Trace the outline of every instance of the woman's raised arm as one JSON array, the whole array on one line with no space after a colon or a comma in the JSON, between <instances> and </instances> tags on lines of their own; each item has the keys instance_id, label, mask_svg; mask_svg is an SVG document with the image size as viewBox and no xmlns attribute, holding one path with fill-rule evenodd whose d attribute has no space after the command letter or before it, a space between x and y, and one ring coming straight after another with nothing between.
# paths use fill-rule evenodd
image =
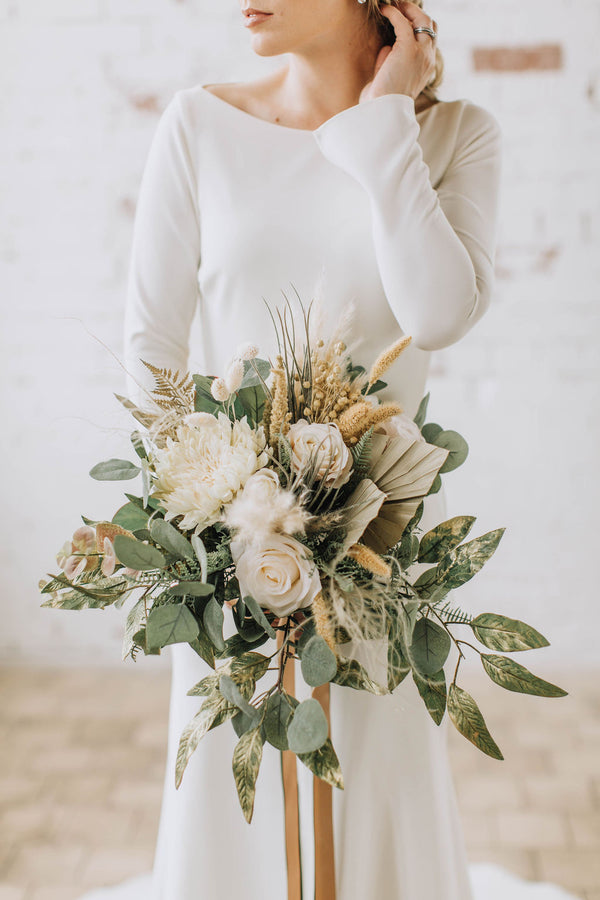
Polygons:
<instances>
[{"instance_id":1,"label":"woman's raised arm","mask_svg":"<svg viewBox=\"0 0 600 900\"><path fill-rule=\"evenodd\" d=\"M458 341L481 317L490 304L493 284L501 170L502 131L494 115L472 102L463 106L454 154L437 190L433 188L418 138L419 128L411 96L393 93L366 100L335 115L313 132L324 155L363 185L371 200L373 238L380 274L388 302L403 332L412 335L414 345L425 350L437 350Z\"/></svg>"},{"instance_id":2,"label":"woman's raised arm","mask_svg":"<svg viewBox=\"0 0 600 900\"><path fill-rule=\"evenodd\" d=\"M130 261L124 327L124 350L128 395L134 402L143 403L143 387L153 387L153 378L140 359L162 367L185 371L188 363L190 330L199 297L198 272L200 261L200 227L195 170L186 136L181 91L174 95L160 118L148 155L139 190Z\"/></svg>"}]
</instances>

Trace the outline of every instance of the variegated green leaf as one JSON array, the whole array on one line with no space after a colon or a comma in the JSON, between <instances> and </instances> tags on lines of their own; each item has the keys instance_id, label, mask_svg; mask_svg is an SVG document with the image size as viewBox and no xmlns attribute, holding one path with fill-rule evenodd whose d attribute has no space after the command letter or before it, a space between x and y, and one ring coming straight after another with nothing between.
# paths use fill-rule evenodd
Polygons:
<instances>
[{"instance_id":1,"label":"variegated green leaf","mask_svg":"<svg viewBox=\"0 0 600 900\"><path fill-rule=\"evenodd\" d=\"M308 753L297 753L298 759L316 776L320 778L332 786L344 790L344 785L343 776L339 760L333 746L331 739L327 738L323 745L318 749Z\"/></svg>"},{"instance_id":2,"label":"variegated green leaf","mask_svg":"<svg viewBox=\"0 0 600 900\"><path fill-rule=\"evenodd\" d=\"M262 758L264 741L260 726L245 732L239 740L234 750L232 767L239 799L244 815L249 824L252 820L256 787L256 782Z\"/></svg>"},{"instance_id":3,"label":"variegated green leaf","mask_svg":"<svg viewBox=\"0 0 600 900\"><path fill-rule=\"evenodd\" d=\"M459 545L468 534L476 520L474 516L456 516L438 525L423 536L420 542L418 556L418 563L438 563L444 555Z\"/></svg>"},{"instance_id":4,"label":"variegated green leaf","mask_svg":"<svg viewBox=\"0 0 600 900\"><path fill-rule=\"evenodd\" d=\"M344 686L358 690L365 690L378 695L383 695L388 693L387 689L370 678L366 670L358 660L338 656L338 662L337 673L331 681Z\"/></svg>"},{"instance_id":5,"label":"variegated green leaf","mask_svg":"<svg viewBox=\"0 0 600 900\"><path fill-rule=\"evenodd\" d=\"M122 657L124 661L129 656L135 645L134 637L146 621L146 614L145 599L142 595L128 612L122 646Z\"/></svg>"},{"instance_id":6,"label":"variegated green leaf","mask_svg":"<svg viewBox=\"0 0 600 900\"><path fill-rule=\"evenodd\" d=\"M445 555L438 567L438 580L448 590L456 589L471 579L493 555L506 529L500 528L487 533L456 548Z\"/></svg>"},{"instance_id":7,"label":"variegated green leaf","mask_svg":"<svg viewBox=\"0 0 600 900\"><path fill-rule=\"evenodd\" d=\"M492 680L505 689L516 692L546 697L565 697L568 693L561 688L536 676L523 666L508 657L492 654L481 654L481 659L484 669Z\"/></svg>"},{"instance_id":8,"label":"variegated green leaf","mask_svg":"<svg viewBox=\"0 0 600 900\"><path fill-rule=\"evenodd\" d=\"M447 707L450 718L459 732L487 755L500 760L504 758L500 750L493 739L486 725L478 706L472 696L455 684L451 684L448 692Z\"/></svg>"},{"instance_id":9,"label":"variegated green leaf","mask_svg":"<svg viewBox=\"0 0 600 900\"><path fill-rule=\"evenodd\" d=\"M497 614L483 613L473 619L470 624L473 631L480 642L489 649L507 652L539 648L549 646L548 640L531 626L521 621Z\"/></svg>"},{"instance_id":10,"label":"variegated green leaf","mask_svg":"<svg viewBox=\"0 0 600 900\"><path fill-rule=\"evenodd\" d=\"M228 703L220 694L208 698L203 704L199 711L184 729L180 738L176 762L175 785L179 787L186 767L191 756L196 749L200 741L209 731L237 713L237 707Z\"/></svg>"}]
</instances>

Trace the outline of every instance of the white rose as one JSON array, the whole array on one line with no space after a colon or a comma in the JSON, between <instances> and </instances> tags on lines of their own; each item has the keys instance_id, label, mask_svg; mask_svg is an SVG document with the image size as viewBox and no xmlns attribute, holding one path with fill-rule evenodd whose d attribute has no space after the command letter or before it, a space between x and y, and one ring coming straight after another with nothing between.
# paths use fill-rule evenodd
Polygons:
<instances>
[{"instance_id":1,"label":"white rose","mask_svg":"<svg viewBox=\"0 0 600 900\"><path fill-rule=\"evenodd\" d=\"M301 473L307 469L317 460L317 470L316 474L319 479L325 478L325 485L336 489L347 482L351 474L353 459L336 423L310 423L303 418L290 426L287 437L292 449L292 469Z\"/></svg>"},{"instance_id":2,"label":"white rose","mask_svg":"<svg viewBox=\"0 0 600 900\"><path fill-rule=\"evenodd\" d=\"M261 605L273 612L278 617L287 616L298 609L308 607L321 588L319 571L309 557L307 548L298 541L290 536L282 534L271 534L259 547L253 544L249 545L242 541L234 538L230 545L242 596L250 595Z\"/></svg>"},{"instance_id":3,"label":"white rose","mask_svg":"<svg viewBox=\"0 0 600 900\"><path fill-rule=\"evenodd\" d=\"M380 423L374 428L374 432L396 437L410 438L419 441L425 441L418 426L408 415L403 413L395 415Z\"/></svg>"}]
</instances>

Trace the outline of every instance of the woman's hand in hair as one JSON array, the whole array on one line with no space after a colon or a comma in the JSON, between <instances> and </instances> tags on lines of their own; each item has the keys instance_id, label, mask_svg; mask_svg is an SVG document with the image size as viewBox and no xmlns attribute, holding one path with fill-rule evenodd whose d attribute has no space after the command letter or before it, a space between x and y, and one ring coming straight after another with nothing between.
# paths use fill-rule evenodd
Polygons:
<instances>
[{"instance_id":1,"label":"woman's hand in hair","mask_svg":"<svg viewBox=\"0 0 600 900\"><path fill-rule=\"evenodd\" d=\"M391 93L405 94L416 99L435 74L436 60L435 43L432 37L426 33L414 34L413 29L418 26L428 26L437 31L436 23L419 8L408 0L398 0L400 8L387 4L380 3L380 12L390 20L397 38L392 46L387 45L382 47L376 59L373 77L361 91L360 102Z\"/></svg>"}]
</instances>

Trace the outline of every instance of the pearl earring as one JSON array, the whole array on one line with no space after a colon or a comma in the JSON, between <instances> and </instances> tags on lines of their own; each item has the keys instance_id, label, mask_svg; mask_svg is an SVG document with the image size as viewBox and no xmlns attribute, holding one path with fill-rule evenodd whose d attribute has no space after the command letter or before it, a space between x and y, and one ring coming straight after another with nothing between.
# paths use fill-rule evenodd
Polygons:
<instances>
[{"instance_id":1,"label":"pearl earring","mask_svg":"<svg viewBox=\"0 0 600 900\"><path fill-rule=\"evenodd\" d=\"M358 0L359 5L360 4L363 4L367 1L365 0Z\"/></svg>"}]
</instances>

